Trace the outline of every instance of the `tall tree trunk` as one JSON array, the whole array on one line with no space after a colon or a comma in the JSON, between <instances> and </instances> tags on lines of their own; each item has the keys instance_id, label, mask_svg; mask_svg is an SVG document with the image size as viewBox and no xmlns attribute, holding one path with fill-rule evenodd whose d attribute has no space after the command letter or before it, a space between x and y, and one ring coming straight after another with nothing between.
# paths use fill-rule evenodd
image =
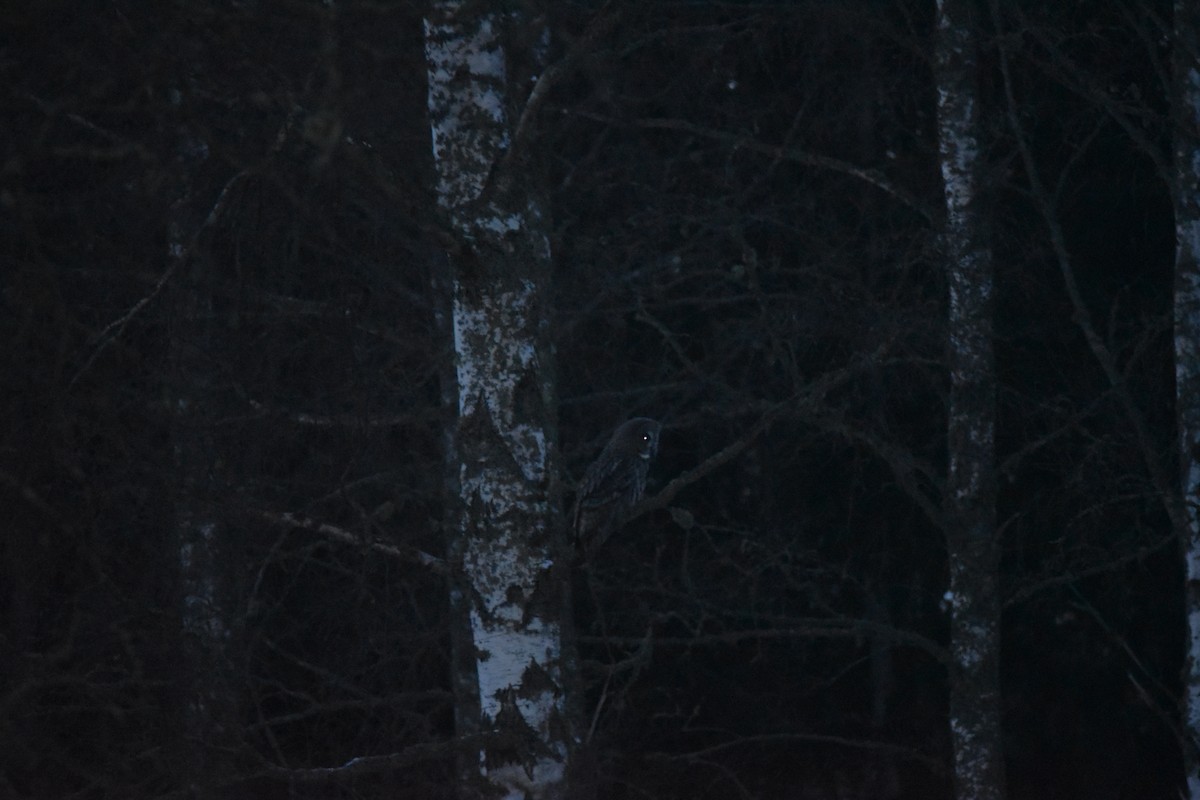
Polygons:
<instances>
[{"instance_id":1,"label":"tall tree trunk","mask_svg":"<svg viewBox=\"0 0 1200 800\"><path fill-rule=\"evenodd\" d=\"M1200 754L1196 751L1200 736L1200 327L1200 60L1200 12L1192 1L1175 0L1174 83L1174 124L1176 246L1174 316L1177 422L1185 534L1181 537L1186 569L1186 607L1188 626L1183 717L1187 736L1184 751L1188 798L1200 800Z\"/></svg>"},{"instance_id":2,"label":"tall tree trunk","mask_svg":"<svg viewBox=\"0 0 1200 800\"><path fill-rule=\"evenodd\" d=\"M565 796L567 762L572 742L565 693L562 640L565 584L556 565L558 531L550 495L553 476L554 407L547 330L547 288L550 258L542 211L526 175L517 176L509 146L514 136L504 26L512 21L470 3L436 2L426 25L429 104L440 203L457 240L450 253L454 275L452 319L458 388L457 456L460 511L449 550L461 559L457 604L465 603L469 625L458 626L471 641L456 643L455 651L473 656L457 660L456 688L461 734L479 729L488 735L469 779L484 784L478 788L512 798L555 798Z\"/></svg>"},{"instance_id":3,"label":"tall tree trunk","mask_svg":"<svg viewBox=\"0 0 1200 800\"><path fill-rule=\"evenodd\" d=\"M1000 605L998 596L994 466L995 388L992 333L993 264L977 202L980 170L976 46L971 0L938 0L936 76L940 151L947 214L945 236L949 290L949 358L951 382L948 430L949 466L945 514L950 572L951 646L953 661L950 679L950 721L954 759L955 792L959 800L999 799L1004 793L999 686L999 639Z\"/></svg>"},{"instance_id":4,"label":"tall tree trunk","mask_svg":"<svg viewBox=\"0 0 1200 800\"><path fill-rule=\"evenodd\" d=\"M227 686L229 630L220 545L224 530L216 512L216 473L220 459L212 435L213 372L213 311L206 267L192 250L204 216L194 199L206 148L198 138L182 131L178 157L179 197L170 210L168 233L168 259L176 284L170 333L172 438L175 473L175 546L179 580L179 603L183 645L180 653L185 680L181 681L185 771L191 797L201 798L230 796L218 788L231 774L231 765L221 753L227 748L235 715Z\"/></svg>"}]
</instances>

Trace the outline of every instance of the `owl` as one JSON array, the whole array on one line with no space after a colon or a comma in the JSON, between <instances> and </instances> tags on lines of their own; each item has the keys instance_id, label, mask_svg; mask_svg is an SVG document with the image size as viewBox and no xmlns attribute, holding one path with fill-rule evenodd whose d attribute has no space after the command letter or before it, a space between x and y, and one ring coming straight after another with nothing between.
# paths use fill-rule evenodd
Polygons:
<instances>
[{"instance_id":1,"label":"owl","mask_svg":"<svg viewBox=\"0 0 1200 800\"><path fill-rule=\"evenodd\" d=\"M640 417L629 420L617 428L599 456L587 469L577 489L573 515L573 524L576 546L581 559L594 554L611 534L625 522L627 514L642 497L651 460L657 452L661 425L652 419Z\"/></svg>"}]
</instances>

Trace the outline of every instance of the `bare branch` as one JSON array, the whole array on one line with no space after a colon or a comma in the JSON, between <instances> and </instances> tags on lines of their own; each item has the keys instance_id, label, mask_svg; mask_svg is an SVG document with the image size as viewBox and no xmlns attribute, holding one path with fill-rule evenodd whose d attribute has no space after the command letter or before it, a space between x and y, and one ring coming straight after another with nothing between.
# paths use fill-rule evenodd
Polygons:
<instances>
[{"instance_id":1,"label":"bare branch","mask_svg":"<svg viewBox=\"0 0 1200 800\"><path fill-rule=\"evenodd\" d=\"M947 774L943 759L931 756L916 749L878 740L856 739L830 735L805 733L773 733L750 736L739 735L736 739L691 752L657 756L669 760L693 760L745 745L758 746L773 743L805 742L831 744L851 748L877 751L919 762L941 777Z\"/></svg>"},{"instance_id":2,"label":"bare branch","mask_svg":"<svg viewBox=\"0 0 1200 800\"><path fill-rule=\"evenodd\" d=\"M92 339L95 349L67 384L69 392L78 381L91 367L102 352L114 341L119 338L133 318L158 296L180 266L189 260L202 234L218 221L227 207L232 189L250 175L257 171L257 166L243 169L232 176L224 185L202 223L192 232L186 243L170 253L171 263L147 295L134 304L125 314L110 323ZM295 107L286 117L276 134L275 140L264 158L264 163L281 149L299 109Z\"/></svg>"},{"instance_id":3,"label":"bare branch","mask_svg":"<svg viewBox=\"0 0 1200 800\"><path fill-rule=\"evenodd\" d=\"M300 411L272 410L263 402L251 399L247 402L259 415L278 415L297 425L316 427L335 427L356 429L395 428L429 425L440 420L438 412L406 414L341 414L329 415Z\"/></svg>"},{"instance_id":4,"label":"bare branch","mask_svg":"<svg viewBox=\"0 0 1200 800\"><path fill-rule=\"evenodd\" d=\"M152 162L156 160L148 148L142 143L132 140L94 122L78 113L65 111L53 104L29 92L22 94L48 116L59 116L113 144L118 149L106 154L91 151L96 155L103 158L122 157L130 153L136 154L142 162Z\"/></svg>"},{"instance_id":5,"label":"bare branch","mask_svg":"<svg viewBox=\"0 0 1200 800\"><path fill-rule=\"evenodd\" d=\"M876 637L900 646L907 646L924 652L943 665L951 664L949 652L938 643L922 635L873 621L847 618L834 619L813 618L793 620L786 624L768 628L733 630L684 636L653 636L653 645L667 647L688 647L738 644L751 641L772 641L821 638L830 639L862 639L866 637ZM632 648L645 646L645 636L579 636L579 642L586 644L607 644Z\"/></svg>"},{"instance_id":6,"label":"bare branch","mask_svg":"<svg viewBox=\"0 0 1200 800\"><path fill-rule=\"evenodd\" d=\"M1021 587L1004 600L1003 604L1005 608L1018 605L1045 591L1064 586L1071 586L1087 578L1116 571L1136 562L1141 561L1166 547L1177 543L1176 534L1172 531L1156 540L1125 554L1082 569L1075 569L1068 573L1053 576Z\"/></svg>"},{"instance_id":7,"label":"bare branch","mask_svg":"<svg viewBox=\"0 0 1200 800\"><path fill-rule=\"evenodd\" d=\"M1123 410L1130 425L1152 484L1159 495L1174 530L1181 536L1188 528L1186 510L1183 502L1159 457L1158 449L1154 444L1145 413L1138 407L1114 355L1097 330L1076 278L1074 267L1056 207L1043 181L1018 112L1018 106L1013 87L1008 50L1001 35L1000 39L999 60L1009 125L1014 136L1030 185L1031 196L1047 229L1050 241L1073 311L1073 318ZM992 2L993 19L999 30L1000 20L997 4Z\"/></svg>"},{"instance_id":8,"label":"bare branch","mask_svg":"<svg viewBox=\"0 0 1200 800\"><path fill-rule=\"evenodd\" d=\"M678 476L653 496L646 497L632 509L626 521L630 521L646 513L667 507L680 491L705 477L734 458L749 447L772 423L790 412L794 413L798 408L816 408L828 393L854 376L861 364L878 364L882 356L891 347L891 342L886 342L870 354L866 354L841 369L826 374L806 386L804 390L781 402L766 406L762 411L759 420L739 438L721 450L710 456L691 470Z\"/></svg>"},{"instance_id":9,"label":"bare branch","mask_svg":"<svg viewBox=\"0 0 1200 800\"><path fill-rule=\"evenodd\" d=\"M219 219L226 207L231 189L249 174L246 169L232 176L222 189L204 221L193 233L187 245L182 248L180 252L173 254L170 264L148 294L135 303L127 312L111 322L92 339L95 344L93 352L68 383L68 390L74 387L78 381L91 367L102 352L115 340L119 338L133 318L156 298L177 271L181 264L186 263L196 243L203 232Z\"/></svg>"},{"instance_id":10,"label":"bare branch","mask_svg":"<svg viewBox=\"0 0 1200 800\"><path fill-rule=\"evenodd\" d=\"M355 757L339 766L310 768L290 768L271 764L256 773L242 776L226 784L231 786L265 778L274 778L303 783L333 783L359 776L370 775L403 769L427 762L449 758L457 753L477 750L490 738L486 733L447 740L414 744L396 753ZM171 798L182 796L179 791L166 796Z\"/></svg>"},{"instance_id":11,"label":"bare branch","mask_svg":"<svg viewBox=\"0 0 1200 800\"><path fill-rule=\"evenodd\" d=\"M647 129L674 130L724 143L734 149L743 149L784 161L788 161L853 177L877 188L892 196L917 213L930 223L936 223L938 214L915 196L893 182L878 170L857 165L828 156L808 152L791 147L770 144L758 141L745 134L732 133L700 126L685 120L658 118L644 118L630 122L599 114L583 111L571 111L575 115L614 125L622 125Z\"/></svg>"},{"instance_id":12,"label":"bare branch","mask_svg":"<svg viewBox=\"0 0 1200 800\"><path fill-rule=\"evenodd\" d=\"M1159 176L1169 186L1172 180L1169 157L1145 129L1145 117L1149 113L1146 106L1123 103L1074 62L1039 26L1028 23L1022 14L1022 29L1028 32L1049 54L1052 63L1043 64L1048 75L1073 92L1093 103L1115 122L1144 155L1153 163ZM1002 50L1006 47L1005 42L1000 42Z\"/></svg>"},{"instance_id":13,"label":"bare branch","mask_svg":"<svg viewBox=\"0 0 1200 800\"><path fill-rule=\"evenodd\" d=\"M816 414L813 418L816 425L823 429L864 445L890 468L897 482L906 494L925 514L930 521L940 529L945 530L945 518L938 497L931 497L922 486L933 486L939 495L944 494L944 488L936 475L936 470L904 447L881 438L864 428L853 426L834 414Z\"/></svg>"},{"instance_id":14,"label":"bare branch","mask_svg":"<svg viewBox=\"0 0 1200 800\"><path fill-rule=\"evenodd\" d=\"M650 511L662 509L669 505L678 493L730 461L750 446L766 429L769 425L785 413L792 405L789 400L776 405L765 413L753 427L732 443L709 457L691 470L680 475L671 481L655 495L645 498L632 509L628 517L628 522Z\"/></svg>"},{"instance_id":15,"label":"bare branch","mask_svg":"<svg viewBox=\"0 0 1200 800\"><path fill-rule=\"evenodd\" d=\"M289 512L275 512L263 510L258 510L251 513L258 518L276 525L296 527L323 535L333 540L367 549L394 558L423 566L438 574L448 574L448 566L443 559L415 548L398 546L379 540L369 540L343 528L327 523L298 516Z\"/></svg>"},{"instance_id":16,"label":"bare branch","mask_svg":"<svg viewBox=\"0 0 1200 800\"><path fill-rule=\"evenodd\" d=\"M571 75L572 70L586 55L592 51L599 40L616 26L621 17L620 9L611 11L611 1L595 15L583 33L563 58L546 68L538 78L526 101L512 138L512 144L503 158L498 174L510 179L513 175L513 169L523 160L532 140L534 123L551 90Z\"/></svg>"}]
</instances>

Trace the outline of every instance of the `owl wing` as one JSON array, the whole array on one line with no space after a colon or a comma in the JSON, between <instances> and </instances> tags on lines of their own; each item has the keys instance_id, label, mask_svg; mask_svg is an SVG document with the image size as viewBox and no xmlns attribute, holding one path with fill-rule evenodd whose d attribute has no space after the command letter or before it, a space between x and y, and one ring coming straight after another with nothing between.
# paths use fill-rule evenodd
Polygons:
<instances>
[{"instance_id":1,"label":"owl wing","mask_svg":"<svg viewBox=\"0 0 1200 800\"><path fill-rule=\"evenodd\" d=\"M647 465L643 459L610 451L593 463L586 472L577 492L573 518L573 525L577 546L583 551L595 550L620 523L622 516L639 499L644 488Z\"/></svg>"},{"instance_id":2,"label":"owl wing","mask_svg":"<svg viewBox=\"0 0 1200 800\"><path fill-rule=\"evenodd\" d=\"M620 498L625 497L635 490L640 469L639 459L626 457L616 453L609 453L589 466L580 484L577 501L586 508L596 508L607 505Z\"/></svg>"}]
</instances>

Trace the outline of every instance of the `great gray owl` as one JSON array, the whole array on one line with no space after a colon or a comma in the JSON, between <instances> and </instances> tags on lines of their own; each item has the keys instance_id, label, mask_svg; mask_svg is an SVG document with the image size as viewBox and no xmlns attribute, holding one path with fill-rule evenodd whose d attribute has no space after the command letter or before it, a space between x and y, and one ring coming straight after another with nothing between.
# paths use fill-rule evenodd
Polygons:
<instances>
[{"instance_id":1,"label":"great gray owl","mask_svg":"<svg viewBox=\"0 0 1200 800\"><path fill-rule=\"evenodd\" d=\"M642 497L651 460L657 452L661 427L655 420L639 417L629 420L618 427L597 459L588 467L577 489L573 517L573 525L577 550L581 559L585 559L596 552L608 537L626 521L626 515Z\"/></svg>"}]
</instances>

